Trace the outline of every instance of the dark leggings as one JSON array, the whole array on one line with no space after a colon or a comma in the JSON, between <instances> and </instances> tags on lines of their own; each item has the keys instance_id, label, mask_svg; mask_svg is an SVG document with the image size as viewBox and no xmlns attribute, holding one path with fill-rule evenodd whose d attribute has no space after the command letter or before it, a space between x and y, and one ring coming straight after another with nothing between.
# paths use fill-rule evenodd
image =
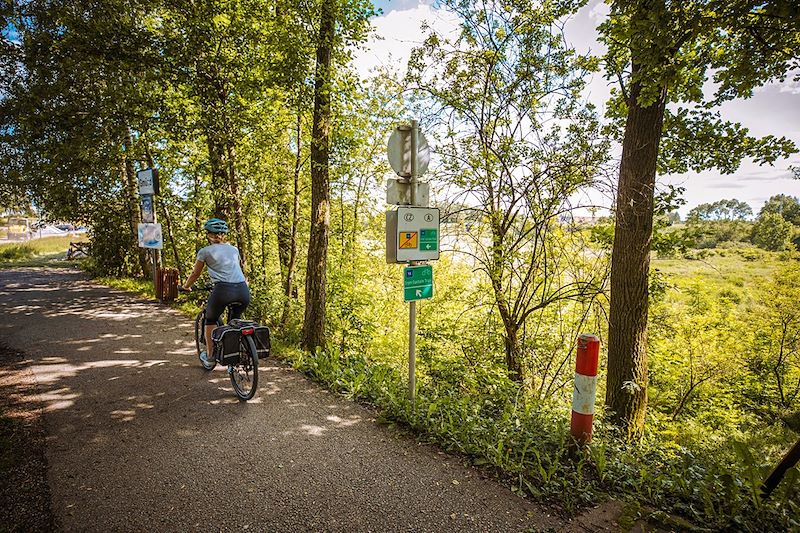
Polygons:
<instances>
[{"instance_id":1,"label":"dark leggings","mask_svg":"<svg viewBox=\"0 0 800 533\"><path fill-rule=\"evenodd\" d=\"M250 302L250 294L247 282L235 283L217 282L214 286L207 303L206 308L206 316L205 323L208 325L215 325L223 313L226 307L230 305L231 309L229 319L241 318L242 313L245 311Z\"/></svg>"}]
</instances>

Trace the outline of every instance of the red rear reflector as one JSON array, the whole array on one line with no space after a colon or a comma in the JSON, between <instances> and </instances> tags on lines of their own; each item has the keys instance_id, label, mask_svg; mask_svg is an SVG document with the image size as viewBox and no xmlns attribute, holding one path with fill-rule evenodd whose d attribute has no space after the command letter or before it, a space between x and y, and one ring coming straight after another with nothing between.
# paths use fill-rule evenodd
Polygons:
<instances>
[{"instance_id":1,"label":"red rear reflector","mask_svg":"<svg viewBox=\"0 0 800 533\"><path fill-rule=\"evenodd\" d=\"M242 329L241 332L242 335L253 335L255 330L253 329L255 328L250 328L246 329Z\"/></svg>"}]
</instances>

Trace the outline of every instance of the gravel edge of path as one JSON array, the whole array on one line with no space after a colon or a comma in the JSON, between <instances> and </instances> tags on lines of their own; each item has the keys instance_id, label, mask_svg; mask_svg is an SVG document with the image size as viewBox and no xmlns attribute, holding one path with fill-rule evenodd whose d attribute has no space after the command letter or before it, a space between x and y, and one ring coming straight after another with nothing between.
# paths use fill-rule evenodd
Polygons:
<instances>
[{"instance_id":1,"label":"gravel edge of path","mask_svg":"<svg viewBox=\"0 0 800 533\"><path fill-rule=\"evenodd\" d=\"M46 443L46 433L41 409L27 399L37 394L37 384L24 354L0 343L0 502L0 531L19 532L49 532L61 529L53 510L47 474L48 465L45 453Z\"/></svg>"}]
</instances>

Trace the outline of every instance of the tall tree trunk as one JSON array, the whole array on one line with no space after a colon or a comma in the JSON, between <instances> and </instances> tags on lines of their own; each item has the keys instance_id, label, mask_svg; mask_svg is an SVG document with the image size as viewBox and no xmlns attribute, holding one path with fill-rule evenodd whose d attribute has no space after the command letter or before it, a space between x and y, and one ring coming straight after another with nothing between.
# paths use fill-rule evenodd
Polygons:
<instances>
[{"instance_id":1,"label":"tall tree trunk","mask_svg":"<svg viewBox=\"0 0 800 533\"><path fill-rule=\"evenodd\" d=\"M228 188L230 193L230 202L237 241L243 270L247 272L249 249L247 228L245 227L243 210L239 187L238 177L235 170L236 152L233 142L229 141L226 145L227 159Z\"/></svg>"},{"instance_id":2,"label":"tall tree trunk","mask_svg":"<svg viewBox=\"0 0 800 533\"><path fill-rule=\"evenodd\" d=\"M224 149L222 144L213 138L207 132L207 143L210 167L211 169L211 184L212 198L214 202L214 216L225 220L229 220L229 201L228 197L229 187L229 181L225 165Z\"/></svg>"},{"instance_id":3,"label":"tall tree trunk","mask_svg":"<svg viewBox=\"0 0 800 533\"><path fill-rule=\"evenodd\" d=\"M519 343L519 325L516 317L513 313L503 289L503 278L504 244L505 232L498 221L499 213L494 213L492 224L492 270L490 278L497 308L504 326L504 342L506 366L509 378L520 383L523 377L521 354Z\"/></svg>"},{"instance_id":4,"label":"tall tree trunk","mask_svg":"<svg viewBox=\"0 0 800 533\"><path fill-rule=\"evenodd\" d=\"M283 326L287 321L290 304L292 274L290 270L291 241L292 229L291 197L292 193L288 182L290 170L287 164L286 173L280 175L280 182L276 204L276 235L282 287L285 300L280 322ZM299 156L299 147L297 158Z\"/></svg>"},{"instance_id":5,"label":"tall tree trunk","mask_svg":"<svg viewBox=\"0 0 800 533\"><path fill-rule=\"evenodd\" d=\"M176 241L173 234L171 217L167 204L161 201L161 204L164 215L166 225L167 235L170 241L170 245L173 255L176 267L180 279L183 279L183 269Z\"/></svg>"},{"instance_id":6,"label":"tall tree trunk","mask_svg":"<svg viewBox=\"0 0 800 533\"><path fill-rule=\"evenodd\" d=\"M194 201L192 203L194 206L194 237L196 252L202 247L201 233L203 222L203 214L200 205L200 197L201 177L199 173L195 173L193 179L193 197Z\"/></svg>"},{"instance_id":7,"label":"tall tree trunk","mask_svg":"<svg viewBox=\"0 0 800 533\"><path fill-rule=\"evenodd\" d=\"M326 292L326 271L330 218L329 147L330 121L330 99L332 78L331 65L331 58L335 35L336 0L324 0L321 7L319 43L317 49L317 58L314 93L314 110L311 149L312 212L306 274L305 301L305 312L302 344L305 349L312 350L325 344Z\"/></svg>"},{"instance_id":8,"label":"tall tree trunk","mask_svg":"<svg viewBox=\"0 0 800 533\"><path fill-rule=\"evenodd\" d=\"M522 382L523 376L521 357L519 342L519 326L511 320L507 320L507 311L503 320L505 331L504 337L505 359L509 378L518 382Z\"/></svg>"},{"instance_id":9,"label":"tall tree trunk","mask_svg":"<svg viewBox=\"0 0 800 533\"><path fill-rule=\"evenodd\" d=\"M129 213L132 234L134 243L138 243L138 225L140 221L140 198L138 192L138 182L135 171L133 160L131 156L133 148L133 143L130 131L125 125L125 136L123 144L123 154L122 169L123 177L128 195ZM147 278L152 275L151 263L148 259L148 254L146 249L137 247L137 251L140 267L143 277Z\"/></svg>"},{"instance_id":10,"label":"tall tree trunk","mask_svg":"<svg viewBox=\"0 0 800 533\"><path fill-rule=\"evenodd\" d=\"M291 221L289 237L289 252L284 289L286 298L280 323L284 325L287 323L291 306L291 302L297 300L297 289L295 285L295 275L297 259L297 234L299 222L300 194L299 182L302 165L302 160L300 148L301 143L300 115L298 115L297 130L297 151L293 176L293 200L291 212Z\"/></svg>"},{"instance_id":11,"label":"tall tree trunk","mask_svg":"<svg viewBox=\"0 0 800 533\"><path fill-rule=\"evenodd\" d=\"M655 101L645 108L638 101L641 90L639 82L635 81L631 85L616 205L616 222L611 267L611 299L610 303L606 405L614 422L622 428L629 437L636 437L643 431L646 411L648 377L647 356L648 278L653 221L655 174L667 95L666 87L660 90ZM634 77L638 69L638 65L633 64Z\"/></svg>"}]
</instances>

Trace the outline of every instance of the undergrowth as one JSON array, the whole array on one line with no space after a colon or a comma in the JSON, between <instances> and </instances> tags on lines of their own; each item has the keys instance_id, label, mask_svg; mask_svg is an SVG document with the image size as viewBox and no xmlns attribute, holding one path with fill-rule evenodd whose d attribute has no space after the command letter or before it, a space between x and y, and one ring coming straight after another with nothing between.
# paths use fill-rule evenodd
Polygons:
<instances>
[{"instance_id":1,"label":"undergrowth","mask_svg":"<svg viewBox=\"0 0 800 533\"><path fill-rule=\"evenodd\" d=\"M84 236L62 236L57 237L47 237L33 240L22 243L6 243L0 244L0 266L9 267L30 267L58 265L63 266L75 266L80 263L76 261L65 261L65 256L71 242L81 242L86 240Z\"/></svg>"},{"instance_id":2,"label":"undergrowth","mask_svg":"<svg viewBox=\"0 0 800 533\"><path fill-rule=\"evenodd\" d=\"M27 244L14 244L12 245L5 245L0 248L0 262L9 262L22 260L32 258L35 254L34 248Z\"/></svg>"},{"instance_id":3,"label":"undergrowth","mask_svg":"<svg viewBox=\"0 0 800 533\"><path fill-rule=\"evenodd\" d=\"M593 444L576 451L569 436L569 411L562 406L532 401L522 395L519 386L494 369L451 363L437 370L435 376L420 376L415 404L408 401L405 379L397 369L384 364L369 362L361 355L324 351L310 354L289 348L280 350L296 368L336 392L353 399L369 402L379 408L385 420L409 426L422 438L469 457L475 464L493 466L511 482L513 491L542 500L557 501L570 513L611 495L643 504L657 517L665 511L678 514L705 528L762 531L800 530L800 509L799 486L800 470L793 468L769 499L762 498L760 486L774 465L755 455L745 443L734 440L711 440L694 448L678 447L652 430L638 443L628 443L611 427L596 417Z\"/></svg>"}]
</instances>

